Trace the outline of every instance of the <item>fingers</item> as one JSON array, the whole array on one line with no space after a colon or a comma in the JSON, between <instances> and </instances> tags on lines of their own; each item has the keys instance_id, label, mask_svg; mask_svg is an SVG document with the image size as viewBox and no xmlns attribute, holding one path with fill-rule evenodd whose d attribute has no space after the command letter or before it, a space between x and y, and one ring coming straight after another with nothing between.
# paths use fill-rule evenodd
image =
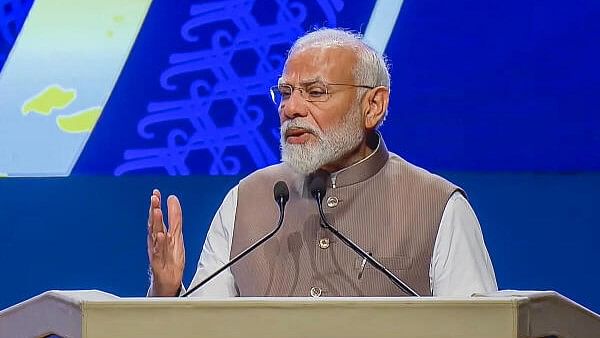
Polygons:
<instances>
[{"instance_id":1,"label":"fingers","mask_svg":"<svg viewBox=\"0 0 600 338\"><path fill-rule=\"evenodd\" d=\"M152 213L152 209L155 208L160 207L160 203L161 195L159 190L157 189L153 189L150 200L149 218L149 222L150 221Z\"/></svg>"},{"instance_id":2,"label":"fingers","mask_svg":"<svg viewBox=\"0 0 600 338\"><path fill-rule=\"evenodd\" d=\"M157 197L158 199L158 205L160 205L161 195L160 191L157 189L153 189L152 194L152 195Z\"/></svg>"},{"instance_id":3,"label":"fingers","mask_svg":"<svg viewBox=\"0 0 600 338\"><path fill-rule=\"evenodd\" d=\"M175 250L183 249L182 220L182 212L180 203L177 197L172 195L167 200L168 220L169 226L168 231L163 220L164 219L160 201L161 195L159 189L154 189L151 196L150 201L148 224L148 249L151 260L157 257L160 261L163 256Z\"/></svg>"},{"instance_id":4,"label":"fingers","mask_svg":"<svg viewBox=\"0 0 600 338\"><path fill-rule=\"evenodd\" d=\"M160 192L158 189L153 189L153 191L150 199L149 216L148 223L151 224L152 217L152 212L153 208L160 208L160 201L161 197Z\"/></svg>"},{"instance_id":5,"label":"fingers","mask_svg":"<svg viewBox=\"0 0 600 338\"><path fill-rule=\"evenodd\" d=\"M166 228L164 224L162 211L160 203L160 192L156 189L154 189L153 193L150 199L149 217L148 222L148 227L149 235L155 237L157 233L166 232Z\"/></svg>"},{"instance_id":6,"label":"fingers","mask_svg":"<svg viewBox=\"0 0 600 338\"><path fill-rule=\"evenodd\" d=\"M157 189L153 189L151 196L149 205L148 218L148 231L150 234L153 220L152 216L153 212L153 208L160 207L160 191Z\"/></svg>"},{"instance_id":7,"label":"fingers","mask_svg":"<svg viewBox=\"0 0 600 338\"><path fill-rule=\"evenodd\" d=\"M167 198L168 217L169 229L169 234L177 241L182 235L182 212L180 203L177 197L172 195Z\"/></svg>"},{"instance_id":8,"label":"fingers","mask_svg":"<svg viewBox=\"0 0 600 338\"><path fill-rule=\"evenodd\" d=\"M166 229L164 225L162 211L160 205L160 199L161 197L159 189L154 189L150 198L150 202L147 227L147 240L148 256L152 267L154 264L155 260L158 256L162 256L162 249L164 246Z\"/></svg>"}]
</instances>

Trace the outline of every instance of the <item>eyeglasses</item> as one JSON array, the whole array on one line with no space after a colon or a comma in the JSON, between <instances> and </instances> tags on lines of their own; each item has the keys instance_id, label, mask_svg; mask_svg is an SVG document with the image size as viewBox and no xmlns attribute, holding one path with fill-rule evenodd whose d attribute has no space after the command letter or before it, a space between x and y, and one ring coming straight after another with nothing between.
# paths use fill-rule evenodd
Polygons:
<instances>
[{"instance_id":1,"label":"eyeglasses","mask_svg":"<svg viewBox=\"0 0 600 338\"><path fill-rule=\"evenodd\" d=\"M294 91L297 90L300 94L302 98L308 102L324 102L328 100L332 94L329 88L331 86L341 86L372 89L376 87L371 86L335 83L326 83L319 81L302 84L301 86L293 86L289 84L280 84L276 86L272 86L270 89L271 98L276 105L280 105L284 101L290 98Z\"/></svg>"}]
</instances>

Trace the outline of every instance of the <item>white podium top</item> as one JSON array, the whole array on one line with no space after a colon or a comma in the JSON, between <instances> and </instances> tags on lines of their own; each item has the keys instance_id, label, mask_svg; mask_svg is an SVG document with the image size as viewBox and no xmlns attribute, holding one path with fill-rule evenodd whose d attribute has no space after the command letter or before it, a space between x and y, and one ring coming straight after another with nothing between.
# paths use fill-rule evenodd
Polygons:
<instances>
[{"instance_id":1,"label":"white podium top","mask_svg":"<svg viewBox=\"0 0 600 338\"><path fill-rule=\"evenodd\" d=\"M553 291L535 292L505 291L466 298L412 297L384 298L241 298L214 299L196 298L122 298L99 291L84 291L49 291L0 312L0 337L43 337L49 333L65 337L106 338L151 337L302 337L372 337L478 337L541 337L555 335L561 337L600 337L600 317Z\"/></svg>"}]
</instances>

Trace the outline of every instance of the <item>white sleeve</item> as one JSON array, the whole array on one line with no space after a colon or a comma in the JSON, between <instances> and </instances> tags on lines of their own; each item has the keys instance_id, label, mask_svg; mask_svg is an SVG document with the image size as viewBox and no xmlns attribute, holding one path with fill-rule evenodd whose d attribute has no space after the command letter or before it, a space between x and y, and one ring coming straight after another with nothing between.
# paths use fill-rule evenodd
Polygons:
<instances>
[{"instance_id":1,"label":"white sleeve","mask_svg":"<svg viewBox=\"0 0 600 338\"><path fill-rule=\"evenodd\" d=\"M443 213L434 247L429 275L432 292L433 296L469 296L477 292L490 292L497 291L497 287L495 275L491 261L485 245L480 225L473 210L464 196L456 191L450 198Z\"/></svg>"},{"instance_id":2,"label":"white sleeve","mask_svg":"<svg viewBox=\"0 0 600 338\"><path fill-rule=\"evenodd\" d=\"M199 283L230 260L230 255L238 196L238 187L237 185L229 191L215 215L209 228L197 267L196 272L190 285L192 287ZM227 269L214 278L214 279L199 289L193 292L190 296L195 297L232 297L238 295L235 284L234 278L230 270L231 269Z\"/></svg>"}]
</instances>

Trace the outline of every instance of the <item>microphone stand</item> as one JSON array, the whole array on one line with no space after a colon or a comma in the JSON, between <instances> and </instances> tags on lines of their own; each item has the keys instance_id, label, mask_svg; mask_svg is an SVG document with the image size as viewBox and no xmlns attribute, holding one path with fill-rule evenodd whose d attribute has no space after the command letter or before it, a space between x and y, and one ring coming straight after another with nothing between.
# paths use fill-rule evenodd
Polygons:
<instances>
[{"instance_id":1,"label":"microphone stand","mask_svg":"<svg viewBox=\"0 0 600 338\"><path fill-rule=\"evenodd\" d=\"M322 202L323 198L321 189L316 192L316 199L320 216L324 224L324 228L329 230L338 238L374 267L388 277L390 281L403 291L411 296L420 297L416 292L379 262L360 247L338 231L338 230L329 223L326 218L322 206Z\"/></svg>"},{"instance_id":2,"label":"microphone stand","mask_svg":"<svg viewBox=\"0 0 600 338\"><path fill-rule=\"evenodd\" d=\"M237 255L230 261L202 281L179 297L186 297L207 283L223 271L231 266L241 259L256 248L266 241L272 237L278 232L282 225L284 217L284 212L285 204L287 200L285 196L279 196L277 203L279 207L279 219L276 228L263 237L258 241Z\"/></svg>"}]
</instances>

